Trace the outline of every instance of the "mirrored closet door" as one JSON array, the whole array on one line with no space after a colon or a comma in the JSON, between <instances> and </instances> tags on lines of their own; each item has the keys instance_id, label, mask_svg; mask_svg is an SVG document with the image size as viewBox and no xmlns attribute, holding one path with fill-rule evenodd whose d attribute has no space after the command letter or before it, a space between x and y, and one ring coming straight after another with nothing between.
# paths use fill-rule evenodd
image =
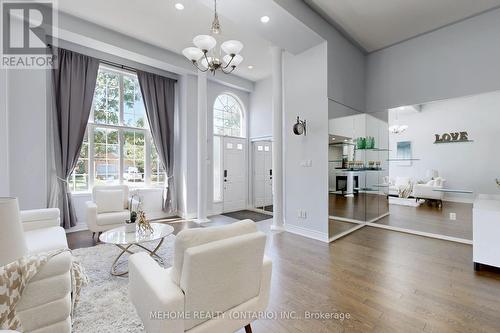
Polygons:
<instances>
[{"instance_id":1,"label":"mirrored closet door","mask_svg":"<svg viewBox=\"0 0 500 333\"><path fill-rule=\"evenodd\" d=\"M273 211L273 200L272 193L273 179L272 156L272 142L269 140L263 140L261 141L256 141L252 142L253 179L252 180L253 184L252 188L253 194L253 204L254 208L265 212L272 213Z\"/></svg>"}]
</instances>

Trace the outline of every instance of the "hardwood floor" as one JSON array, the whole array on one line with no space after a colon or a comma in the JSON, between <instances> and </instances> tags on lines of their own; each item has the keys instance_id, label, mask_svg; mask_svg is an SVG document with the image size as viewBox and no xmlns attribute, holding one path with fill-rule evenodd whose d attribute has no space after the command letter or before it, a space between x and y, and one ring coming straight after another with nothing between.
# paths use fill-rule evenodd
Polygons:
<instances>
[{"instance_id":1,"label":"hardwood floor","mask_svg":"<svg viewBox=\"0 0 500 333\"><path fill-rule=\"evenodd\" d=\"M385 196L361 193L352 198L347 198L341 195L330 194L329 201L330 216L343 217L363 221L368 221L389 211L390 215L376 221L376 223L418 231L471 240L472 238L472 204L449 202L443 202L442 208L439 208L435 205L424 203L417 207L411 207L391 204L389 205ZM456 220L449 220L449 214L453 212L456 213ZM330 233L330 237L335 234ZM342 229L342 226L337 227Z\"/></svg>"},{"instance_id":2,"label":"hardwood floor","mask_svg":"<svg viewBox=\"0 0 500 333\"><path fill-rule=\"evenodd\" d=\"M425 203L418 207L411 207L395 205L390 205L390 215L381 219L377 223L431 233L448 236L472 240L472 204L464 203L444 202L441 209L433 205ZM456 213L456 220L449 220L449 214L453 212Z\"/></svg>"},{"instance_id":3,"label":"hardwood floor","mask_svg":"<svg viewBox=\"0 0 500 333\"><path fill-rule=\"evenodd\" d=\"M268 234L266 253L273 261L272 285L269 312L295 311L296 315L303 318L306 311L313 313L342 313L351 315L349 319L261 319L252 323L253 332L413 332L500 332L500 274L488 271L474 272L472 262L472 247L467 245L422 237L370 227L365 227L331 244L324 243L289 233L273 233L269 231L270 219L257 223L257 227ZM82 232L77 234L69 234L68 239L72 247L83 243L82 237L91 237ZM192 223L181 222L173 224L177 234L183 228L198 227ZM215 218L211 225L233 223L230 218Z\"/></svg>"},{"instance_id":4,"label":"hardwood floor","mask_svg":"<svg viewBox=\"0 0 500 333\"><path fill-rule=\"evenodd\" d=\"M329 194L329 215L339 217L352 219L362 221L368 221L378 217L387 212L389 208L388 202L385 196L374 194L360 193L352 197L346 197L340 194Z\"/></svg>"},{"instance_id":5,"label":"hardwood floor","mask_svg":"<svg viewBox=\"0 0 500 333\"><path fill-rule=\"evenodd\" d=\"M333 219L329 219L329 237L333 237L346 231L354 228L358 226L358 224L354 223L346 222Z\"/></svg>"}]
</instances>

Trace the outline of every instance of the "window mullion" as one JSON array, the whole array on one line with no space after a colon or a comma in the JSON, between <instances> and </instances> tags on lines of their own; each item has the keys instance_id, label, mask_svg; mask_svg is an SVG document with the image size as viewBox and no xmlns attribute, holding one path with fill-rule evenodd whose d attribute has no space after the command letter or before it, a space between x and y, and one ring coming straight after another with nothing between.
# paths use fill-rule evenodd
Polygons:
<instances>
[{"instance_id":1,"label":"window mullion","mask_svg":"<svg viewBox=\"0 0 500 333\"><path fill-rule=\"evenodd\" d=\"M94 162L95 149L94 144L94 125L92 124L88 124L88 130L90 131L88 134L89 151L88 154L89 154L88 158L89 168L88 167L89 173L89 190L93 190L95 173Z\"/></svg>"},{"instance_id":2,"label":"window mullion","mask_svg":"<svg viewBox=\"0 0 500 333\"><path fill-rule=\"evenodd\" d=\"M144 172L145 184L147 187L151 186L151 155L152 149L151 142L152 140L151 133L147 131L145 131L145 136L144 134L145 142L145 168Z\"/></svg>"}]
</instances>

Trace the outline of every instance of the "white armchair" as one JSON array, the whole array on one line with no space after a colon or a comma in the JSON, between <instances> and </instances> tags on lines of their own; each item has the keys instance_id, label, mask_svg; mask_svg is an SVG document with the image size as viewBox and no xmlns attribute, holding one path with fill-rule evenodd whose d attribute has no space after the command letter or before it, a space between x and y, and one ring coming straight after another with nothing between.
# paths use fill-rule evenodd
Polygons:
<instances>
[{"instance_id":1,"label":"white armchair","mask_svg":"<svg viewBox=\"0 0 500 333\"><path fill-rule=\"evenodd\" d=\"M253 221L245 220L226 226L190 229L182 231L176 237L173 267L166 269L162 268L146 253L133 254L129 259L129 290L130 298L143 322L147 332L156 333L167 332L171 333L234 332L243 327L251 333L252 314L266 309L269 300L272 266L271 260L264 256L266 237L262 232L258 231ZM208 318L216 313L220 316ZM164 315L169 314L170 318Z\"/></svg>"},{"instance_id":2,"label":"white armchair","mask_svg":"<svg viewBox=\"0 0 500 333\"><path fill-rule=\"evenodd\" d=\"M126 220L130 218L130 211L128 210L129 190L128 186L124 185L117 185L113 186L94 186L92 193L92 201L86 202L86 220L89 230L93 232L94 234L114 228L124 224Z\"/></svg>"},{"instance_id":3,"label":"white armchair","mask_svg":"<svg viewBox=\"0 0 500 333\"><path fill-rule=\"evenodd\" d=\"M440 177L438 177L432 180L431 180L425 184L415 184L413 196L414 196L416 200L423 199L429 200L433 200L438 202L439 207L442 207L442 202L445 193L440 191L435 191L435 189L442 189L446 180Z\"/></svg>"},{"instance_id":4,"label":"white armchair","mask_svg":"<svg viewBox=\"0 0 500 333\"><path fill-rule=\"evenodd\" d=\"M16 308L17 315L25 332L50 333L71 333L71 278L70 271L72 259L70 252L66 251L52 257L28 283ZM21 211L17 218L10 218L1 222L12 224L21 222L24 232L18 233L15 242L23 245L22 249L9 257L8 253L9 249L4 247L5 242L0 241L0 251L4 252L2 257L4 258L0 265L6 265L21 256L28 254L68 248L65 231L60 226L58 209L39 209L35 210ZM10 234L2 234L0 239L13 236ZM6 216L0 216L2 220Z\"/></svg>"}]
</instances>

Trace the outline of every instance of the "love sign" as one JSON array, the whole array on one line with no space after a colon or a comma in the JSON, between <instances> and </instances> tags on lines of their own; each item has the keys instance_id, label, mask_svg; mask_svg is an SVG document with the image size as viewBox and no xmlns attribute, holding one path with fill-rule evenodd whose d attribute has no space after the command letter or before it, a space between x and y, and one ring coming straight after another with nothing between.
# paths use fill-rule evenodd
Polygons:
<instances>
[{"instance_id":1,"label":"love sign","mask_svg":"<svg viewBox=\"0 0 500 333\"><path fill-rule=\"evenodd\" d=\"M461 132L455 132L445 133L441 135L437 134L435 134L435 142L433 143L448 143L463 142L467 142L472 141L468 139L468 134L465 130Z\"/></svg>"}]
</instances>

